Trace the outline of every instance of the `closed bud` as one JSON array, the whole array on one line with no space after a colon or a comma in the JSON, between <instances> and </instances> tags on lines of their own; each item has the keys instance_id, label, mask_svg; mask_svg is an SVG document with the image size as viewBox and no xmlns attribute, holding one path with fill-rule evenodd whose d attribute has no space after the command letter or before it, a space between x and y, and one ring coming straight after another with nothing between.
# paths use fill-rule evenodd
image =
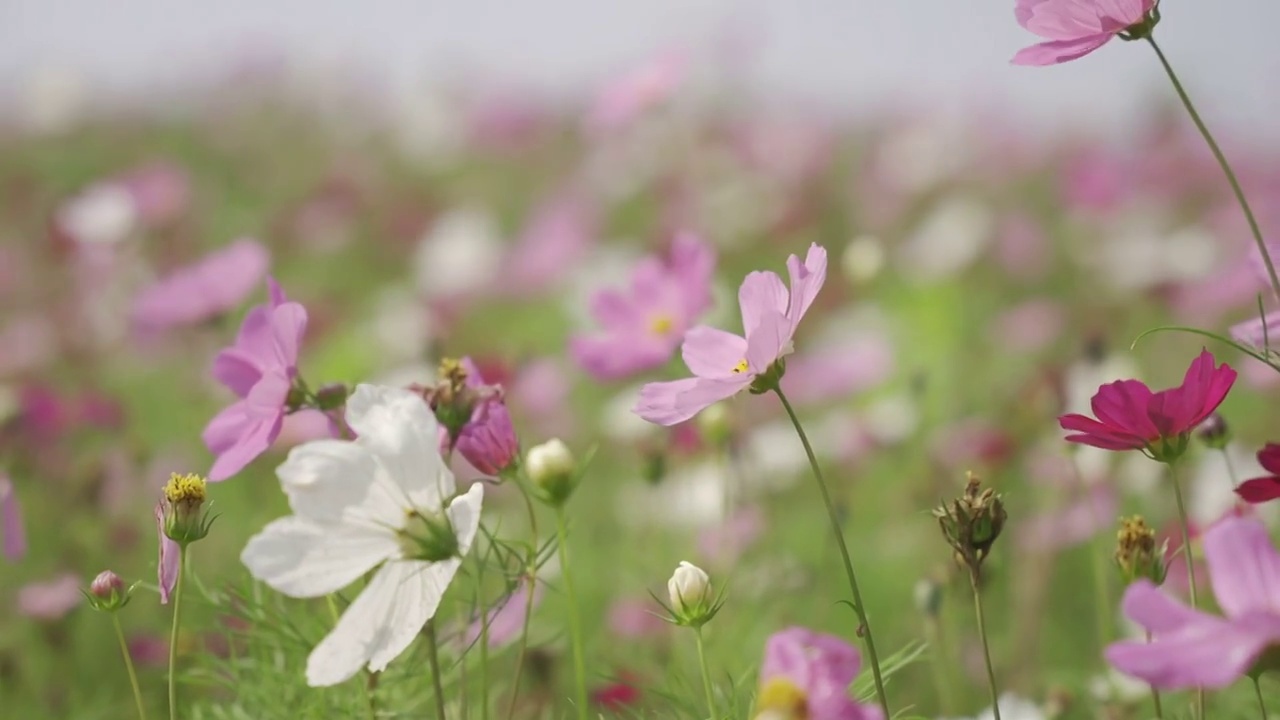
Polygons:
<instances>
[{"instance_id":1,"label":"closed bud","mask_svg":"<svg viewBox=\"0 0 1280 720\"><path fill-rule=\"evenodd\" d=\"M1158 585L1163 584L1166 574L1166 568L1164 547L1157 548L1154 532L1140 515L1122 519L1120 528L1117 534L1117 545L1114 558L1126 583L1131 583L1142 577Z\"/></svg>"},{"instance_id":2,"label":"closed bud","mask_svg":"<svg viewBox=\"0 0 1280 720\"><path fill-rule=\"evenodd\" d=\"M525 471L528 478L542 499L549 504L556 506L562 505L572 493L577 483L577 465L574 457L566 445L560 439L553 439L530 449L525 458Z\"/></svg>"},{"instance_id":3,"label":"closed bud","mask_svg":"<svg viewBox=\"0 0 1280 720\"><path fill-rule=\"evenodd\" d=\"M126 587L122 579L112 571L107 570L100 573L91 583L88 591L85 596L94 608L102 611L111 612L118 610L126 605L130 599L133 587Z\"/></svg>"},{"instance_id":4,"label":"closed bud","mask_svg":"<svg viewBox=\"0 0 1280 720\"><path fill-rule=\"evenodd\" d=\"M681 561L667 584L673 619L677 624L698 627L710 620L719 608L715 601L709 576L704 570L686 561Z\"/></svg>"},{"instance_id":5,"label":"closed bud","mask_svg":"<svg viewBox=\"0 0 1280 720\"><path fill-rule=\"evenodd\" d=\"M1223 450L1230 441L1230 429L1224 418L1219 413L1213 413L1201 423L1195 431L1200 440L1207 446L1213 449Z\"/></svg>"},{"instance_id":6,"label":"closed bud","mask_svg":"<svg viewBox=\"0 0 1280 720\"><path fill-rule=\"evenodd\" d=\"M328 411L341 408L345 405L349 392L347 386L341 383L331 383L323 386L318 389L315 394L317 404L320 410Z\"/></svg>"}]
</instances>

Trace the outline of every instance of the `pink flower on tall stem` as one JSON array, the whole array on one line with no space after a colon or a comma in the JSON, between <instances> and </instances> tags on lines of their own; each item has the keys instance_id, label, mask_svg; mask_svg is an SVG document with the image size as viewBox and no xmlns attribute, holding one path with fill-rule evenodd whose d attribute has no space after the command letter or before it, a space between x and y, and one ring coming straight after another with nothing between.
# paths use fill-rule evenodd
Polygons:
<instances>
[{"instance_id":1,"label":"pink flower on tall stem","mask_svg":"<svg viewBox=\"0 0 1280 720\"><path fill-rule=\"evenodd\" d=\"M21 510L11 480L4 472L0 470L0 549L8 560L16 563L26 555L27 543Z\"/></svg>"},{"instance_id":2,"label":"pink flower on tall stem","mask_svg":"<svg viewBox=\"0 0 1280 720\"><path fill-rule=\"evenodd\" d=\"M773 370L777 362L792 351L792 339L799 322L824 284L828 255L823 247L812 244L803 265L794 254L787 259L791 292L776 273L759 271L748 274L739 289L739 301L746 338L706 326L697 326L686 332L681 355L695 377L681 380L645 384L634 411L647 421L668 426L687 420L711 404L730 397L752 385L758 377Z\"/></svg>"},{"instance_id":3,"label":"pink flower on tall stem","mask_svg":"<svg viewBox=\"0 0 1280 720\"><path fill-rule=\"evenodd\" d=\"M1217 409L1234 383L1238 373L1226 364L1216 366L1212 355L1205 349L1191 364L1180 386L1154 393L1139 380L1122 380L1102 385L1092 399L1091 407L1097 420L1076 413L1059 417L1061 428L1075 433L1066 437L1067 441L1110 450L1139 450L1161 462L1173 462L1185 451L1191 431Z\"/></svg>"},{"instance_id":4,"label":"pink flower on tall stem","mask_svg":"<svg viewBox=\"0 0 1280 720\"><path fill-rule=\"evenodd\" d=\"M269 302L254 308L246 315L234 345L219 352L214 361L212 371L215 378L241 398L214 416L203 432L204 443L217 457L208 475L209 481L219 481L231 477L268 449L279 434L288 408L289 395L296 377L299 348L307 323L307 313L301 304L288 301L275 279L268 278Z\"/></svg>"},{"instance_id":5,"label":"pink flower on tall stem","mask_svg":"<svg viewBox=\"0 0 1280 720\"><path fill-rule=\"evenodd\" d=\"M1160 689L1223 688L1251 672L1265 651L1280 649L1280 555L1272 545L1265 527L1252 519L1227 517L1204 533L1203 545L1214 593L1225 617L1218 617L1186 607L1144 579L1129 587L1122 602L1125 615L1152 633L1152 642L1128 641L1111 644L1106 651L1106 658L1116 669L1143 680Z\"/></svg>"},{"instance_id":6,"label":"pink flower on tall stem","mask_svg":"<svg viewBox=\"0 0 1280 720\"><path fill-rule=\"evenodd\" d=\"M791 627L775 633L767 640L764 659L760 672L760 691L757 697L757 718L776 711L782 718L802 717L808 720L884 720L883 710L873 705L861 705L849 696L849 687L858 673L862 661L856 648L838 637L815 632L802 627Z\"/></svg>"},{"instance_id":7,"label":"pink flower on tall stem","mask_svg":"<svg viewBox=\"0 0 1280 720\"><path fill-rule=\"evenodd\" d=\"M1251 504L1259 504L1280 498L1280 444L1268 443L1257 454L1258 463L1271 475L1246 480L1235 489L1236 494L1243 500Z\"/></svg>"},{"instance_id":8,"label":"pink flower on tall stem","mask_svg":"<svg viewBox=\"0 0 1280 720\"><path fill-rule=\"evenodd\" d=\"M1019 51L1012 60L1013 64L1038 66L1058 64L1080 58L1096 50L1116 36L1149 22L1148 17L1157 4L1157 0L1016 0L1015 16L1020 26L1048 40Z\"/></svg>"},{"instance_id":9,"label":"pink flower on tall stem","mask_svg":"<svg viewBox=\"0 0 1280 720\"><path fill-rule=\"evenodd\" d=\"M179 269L140 292L134 300L131 316L134 325L142 330L157 331L204 322L234 309L245 300L265 275L270 261L269 251L256 240L241 239L222 249L203 257L191 265Z\"/></svg>"},{"instance_id":10,"label":"pink flower on tall stem","mask_svg":"<svg viewBox=\"0 0 1280 720\"><path fill-rule=\"evenodd\" d=\"M691 233L681 233L676 237L667 261L651 256L641 261L632 272L629 289L625 291L607 289L596 292L591 299L591 313L603 330L599 335L575 335L570 341L570 353L580 367L595 378L604 381L620 379L661 366L668 361L687 330L712 304L711 286L715 263L715 251Z\"/></svg>"}]
</instances>

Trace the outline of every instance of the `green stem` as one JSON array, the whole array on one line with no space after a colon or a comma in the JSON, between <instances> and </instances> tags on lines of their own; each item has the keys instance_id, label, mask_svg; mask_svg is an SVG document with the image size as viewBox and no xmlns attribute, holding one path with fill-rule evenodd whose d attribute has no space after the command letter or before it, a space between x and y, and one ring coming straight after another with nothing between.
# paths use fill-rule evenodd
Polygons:
<instances>
[{"instance_id":1,"label":"green stem","mask_svg":"<svg viewBox=\"0 0 1280 720\"><path fill-rule=\"evenodd\" d=\"M777 394L801 441L826 507L831 527L841 554L845 571L853 598L854 608L860 623L860 634L864 638L879 703L886 718L894 717L890 711L884 686L883 679L871 629L843 533L840 518L823 477L813 449L794 410L780 387L775 384L772 390Z\"/></svg>"},{"instance_id":2,"label":"green stem","mask_svg":"<svg viewBox=\"0 0 1280 720\"><path fill-rule=\"evenodd\" d=\"M170 720L177 720L176 681L176 672L178 639L183 593L187 572L188 548L185 543L179 543L179 567L174 596L174 607L169 649L168 670L168 695Z\"/></svg>"},{"instance_id":3,"label":"green stem","mask_svg":"<svg viewBox=\"0 0 1280 720\"><path fill-rule=\"evenodd\" d=\"M575 675L578 715L581 720L587 720L588 714L585 668L581 622L566 552L567 529L563 507L556 507L557 525L557 548L569 611L570 629Z\"/></svg>"},{"instance_id":4,"label":"green stem","mask_svg":"<svg viewBox=\"0 0 1280 720\"><path fill-rule=\"evenodd\" d=\"M508 720L514 717L518 699L523 670L527 655L530 618L532 614L533 596L532 591L528 598L522 629L511 694L506 716ZM526 572L533 578L536 571L538 547L537 516L533 501L523 482L516 481L515 485L520 492L526 506L531 534L530 548L526 561Z\"/></svg>"},{"instance_id":5,"label":"green stem","mask_svg":"<svg viewBox=\"0 0 1280 720\"><path fill-rule=\"evenodd\" d=\"M1098 617L1098 629L1100 645L1099 652L1105 649L1109 642L1113 626L1112 609L1109 586L1109 567L1103 542L1107 541L1106 535L1095 539L1092 543L1092 565L1096 606Z\"/></svg>"},{"instance_id":6,"label":"green stem","mask_svg":"<svg viewBox=\"0 0 1280 720\"><path fill-rule=\"evenodd\" d=\"M134 665L132 661L130 652L118 618L118 613L113 611L111 614L113 623L133 692L140 720L145 720L146 715L142 696Z\"/></svg>"},{"instance_id":7,"label":"green stem","mask_svg":"<svg viewBox=\"0 0 1280 720\"><path fill-rule=\"evenodd\" d=\"M1261 231L1237 178L1217 143L1201 118L1161 48L1151 35L1147 39L1157 56L1185 109L1208 146L1227 179L1234 195L1244 214L1268 274L1273 291L1280 300L1280 280L1269 252L1263 239Z\"/></svg>"},{"instance_id":8,"label":"green stem","mask_svg":"<svg viewBox=\"0 0 1280 720\"><path fill-rule=\"evenodd\" d=\"M1260 674L1254 674L1252 678L1256 696L1260 712L1260 716L1262 720L1267 720L1268 716L1266 707L1260 684Z\"/></svg>"},{"instance_id":9,"label":"green stem","mask_svg":"<svg viewBox=\"0 0 1280 720\"><path fill-rule=\"evenodd\" d=\"M1157 720L1163 720L1163 714L1161 698L1158 688L1154 685L1150 685L1150 690L1154 706L1155 713ZM1152 638L1151 631L1146 631L1146 639L1149 644Z\"/></svg>"},{"instance_id":10,"label":"green stem","mask_svg":"<svg viewBox=\"0 0 1280 720\"><path fill-rule=\"evenodd\" d=\"M947 671L947 652L943 641L941 624L936 616L925 618L925 636L931 651L930 664L932 668L933 681L940 706L939 711L954 711L955 704Z\"/></svg>"},{"instance_id":11,"label":"green stem","mask_svg":"<svg viewBox=\"0 0 1280 720\"><path fill-rule=\"evenodd\" d=\"M708 666L705 657L702 629L700 626L695 628L697 650L708 710L708 717L714 719L716 715L714 697Z\"/></svg>"},{"instance_id":12,"label":"green stem","mask_svg":"<svg viewBox=\"0 0 1280 720\"><path fill-rule=\"evenodd\" d=\"M976 570L970 572L970 580L974 598L978 632L981 637L985 664L993 712L995 720L1001 720L1000 709L998 703L999 696L990 654L980 590L978 584L978 574Z\"/></svg>"},{"instance_id":13,"label":"green stem","mask_svg":"<svg viewBox=\"0 0 1280 720\"><path fill-rule=\"evenodd\" d=\"M1195 574L1194 561L1191 544L1189 519L1186 510L1179 478L1174 464L1170 464L1169 467L1177 505L1183 543L1182 550L1185 561L1188 577L1190 601L1193 609L1198 609L1198 592ZM1196 699L1197 717L1201 720L1205 717L1205 694L1203 688L1196 688Z\"/></svg>"},{"instance_id":14,"label":"green stem","mask_svg":"<svg viewBox=\"0 0 1280 720\"><path fill-rule=\"evenodd\" d=\"M1229 480L1233 489L1238 485L1237 477L1233 462L1226 446L1219 449L1223 456L1228 473Z\"/></svg>"},{"instance_id":15,"label":"green stem","mask_svg":"<svg viewBox=\"0 0 1280 720\"><path fill-rule=\"evenodd\" d=\"M481 695L481 720L488 720L489 714L488 658L489 630L490 617L488 612L482 611L480 643L480 673Z\"/></svg>"},{"instance_id":16,"label":"green stem","mask_svg":"<svg viewBox=\"0 0 1280 720\"><path fill-rule=\"evenodd\" d=\"M429 652L428 656L433 686L436 710L436 717L440 720L446 720L446 712L442 678L440 668L437 638L435 629L434 618L427 621L425 629Z\"/></svg>"}]
</instances>

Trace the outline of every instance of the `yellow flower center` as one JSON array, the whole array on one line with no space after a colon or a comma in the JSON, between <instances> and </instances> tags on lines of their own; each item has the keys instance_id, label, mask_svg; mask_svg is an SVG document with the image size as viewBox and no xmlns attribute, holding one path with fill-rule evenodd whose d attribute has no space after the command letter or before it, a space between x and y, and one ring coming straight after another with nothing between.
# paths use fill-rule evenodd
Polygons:
<instances>
[{"instance_id":1,"label":"yellow flower center","mask_svg":"<svg viewBox=\"0 0 1280 720\"><path fill-rule=\"evenodd\" d=\"M740 374L748 371L748 364L746 359L741 359L732 369L733 374Z\"/></svg>"},{"instance_id":2,"label":"yellow flower center","mask_svg":"<svg viewBox=\"0 0 1280 720\"><path fill-rule=\"evenodd\" d=\"M187 504L200 505L206 500L206 479L196 474L184 474L172 473L164 489L165 498L171 505Z\"/></svg>"},{"instance_id":3,"label":"yellow flower center","mask_svg":"<svg viewBox=\"0 0 1280 720\"><path fill-rule=\"evenodd\" d=\"M767 718L781 720L808 720L807 697L803 690L786 678L776 677L770 679L762 685L757 700L757 709L756 718Z\"/></svg>"},{"instance_id":4,"label":"yellow flower center","mask_svg":"<svg viewBox=\"0 0 1280 720\"><path fill-rule=\"evenodd\" d=\"M668 314L660 314L651 318L649 325L651 332L657 335L666 335L673 329L674 325L673 319Z\"/></svg>"}]
</instances>

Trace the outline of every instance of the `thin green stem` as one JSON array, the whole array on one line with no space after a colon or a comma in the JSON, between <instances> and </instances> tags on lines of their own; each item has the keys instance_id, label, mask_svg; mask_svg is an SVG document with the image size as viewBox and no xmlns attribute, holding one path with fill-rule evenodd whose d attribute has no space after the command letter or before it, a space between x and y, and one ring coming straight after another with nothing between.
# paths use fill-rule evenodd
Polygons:
<instances>
[{"instance_id":1,"label":"thin green stem","mask_svg":"<svg viewBox=\"0 0 1280 720\"><path fill-rule=\"evenodd\" d=\"M1001 716L998 701L999 695L991 659L980 590L978 583L978 574L976 570L969 573L974 599L978 630L982 643L985 664L993 712L995 720L1000 720Z\"/></svg>"},{"instance_id":2,"label":"thin green stem","mask_svg":"<svg viewBox=\"0 0 1280 720\"><path fill-rule=\"evenodd\" d=\"M702 629L701 627L694 628L696 635L696 643L700 667L704 688L708 710L708 717L714 719L716 715L714 696L708 666L705 657Z\"/></svg>"},{"instance_id":3,"label":"thin green stem","mask_svg":"<svg viewBox=\"0 0 1280 720\"><path fill-rule=\"evenodd\" d=\"M1267 710L1260 685L1260 674L1256 674L1252 676L1253 684L1260 712L1260 718L1263 720L1267 720L1268 717Z\"/></svg>"},{"instance_id":4,"label":"thin green stem","mask_svg":"<svg viewBox=\"0 0 1280 720\"><path fill-rule=\"evenodd\" d=\"M841 526L840 517L832 501L829 490L825 482L813 449L794 410L780 387L775 384L772 389L778 396L802 443L826 508L833 533L840 551L853 598L854 608L860 623L859 634L864 638L878 699L886 718L894 716L890 712L872 632Z\"/></svg>"},{"instance_id":5,"label":"thin green stem","mask_svg":"<svg viewBox=\"0 0 1280 720\"><path fill-rule=\"evenodd\" d=\"M1094 539L1091 550L1093 578L1095 593L1096 610L1098 617L1099 649L1100 653L1110 643L1113 624L1111 596L1109 585L1109 566L1106 549L1103 543L1107 541L1106 535Z\"/></svg>"},{"instance_id":6,"label":"thin green stem","mask_svg":"<svg viewBox=\"0 0 1280 720\"><path fill-rule=\"evenodd\" d=\"M1220 451L1224 459L1231 485L1233 489L1238 485L1237 475L1234 466L1234 464L1228 451L1226 445L1220 449Z\"/></svg>"},{"instance_id":7,"label":"thin green stem","mask_svg":"<svg viewBox=\"0 0 1280 720\"><path fill-rule=\"evenodd\" d=\"M1163 720L1163 712L1161 698L1158 688L1154 685L1150 685L1150 690L1154 706L1155 714L1157 720ZM1152 638L1151 631L1146 631L1146 640L1149 644Z\"/></svg>"},{"instance_id":8,"label":"thin green stem","mask_svg":"<svg viewBox=\"0 0 1280 720\"><path fill-rule=\"evenodd\" d=\"M951 690L951 686L947 670L947 652L943 640L941 624L936 616L930 616L925 619L925 636L930 648L930 663L932 670L932 677L940 707L937 709L941 712L949 712L954 710L955 705Z\"/></svg>"},{"instance_id":9,"label":"thin green stem","mask_svg":"<svg viewBox=\"0 0 1280 720\"><path fill-rule=\"evenodd\" d=\"M426 622L425 631L429 650L428 657L433 686L436 711L436 717L440 720L446 720L446 711L442 677L440 669L437 637L435 629L434 617Z\"/></svg>"},{"instance_id":10,"label":"thin green stem","mask_svg":"<svg viewBox=\"0 0 1280 720\"><path fill-rule=\"evenodd\" d=\"M1244 214L1268 274L1273 291L1280 300L1280 280L1258 224L1235 174L1231 168L1222 151L1198 113L1164 53L1153 37L1149 35L1147 38L1171 82L1175 91L1191 119L1200 133L1226 177L1233 193Z\"/></svg>"},{"instance_id":11,"label":"thin green stem","mask_svg":"<svg viewBox=\"0 0 1280 720\"><path fill-rule=\"evenodd\" d=\"M588 714L585 667L581 621L566 552L567 528L563 507L556 508L557 527L557 549L569 612L570 630L575 676L575 683L579 720L587 720Z\"/></svg>"},{"instance_id":12,"label":"thin green stem","mask_svg":"<svg viewBox=\"0 0 1280 720\"><path fill-rule=\"evenodd\" d=\"M119 643L134 696L140 720L145 720L146 716L144 703L135 669L128 646L119 621L117 612L111 611L111 615L116 635Z\"/></svg>"},{"instance_id":13,"label":"thin green stem","mask_svg":"<svg viewBox=\"0 0 1280 720\"><path fill-rule=\"evenodd\" d=\"M170 640L168 664L168 689L169 711L170 720L177 720L176 673L178 638L184 586L187 574L188 552L188 546L184 543L179 543L179 567L174 596L174 607Z\"/></svg>"},{"instance_id":14,"label":"thin green stem","mask_svg":"<svg viewBox=\"0 0 1280 720\"><path fill-rule=\"evenodd\" d=\"M506 716L508 720L513 718L517 704L524 665L527 657L530 618L532 614L533 594L530 593L527 602L525 615L523 621L511 695ZM516 481L514 484L520 492L525 504L528 516L531 538L525 571L532 577L536 570L538 547L537 516L533 501L523 482Z\"/></svg>"},{"instance_id":15,"label":"thin green stem","mask_svg":"<svg viewBox=\"0 0 1280 720\"><path fill-rule=\"evenodd\" d=\"M1189 592L1192 608L1198 608L1198 590L1195 575L1194 559L1191 546L1190 527L1179 479L1175 465L1170 463L1169 468L1179 515L1183 543L1182 551L1185 561L1188 576ZM1203 688L1196 688L1196 699L1197 717L1201 720L1205 717L1205 694Z\"/></svg>"},{"instance_id":16,"label":"thin green stem","mask_svg":"<svg viewBox=\"0 0 1280 720\"><path fill-rule=\"evenodd\" d=\"M490 616L488 612L482 612L480 643L480 662L481 706L481 720L488 720L489 714L488 654Z\"/></svg>"}]
</instances>

